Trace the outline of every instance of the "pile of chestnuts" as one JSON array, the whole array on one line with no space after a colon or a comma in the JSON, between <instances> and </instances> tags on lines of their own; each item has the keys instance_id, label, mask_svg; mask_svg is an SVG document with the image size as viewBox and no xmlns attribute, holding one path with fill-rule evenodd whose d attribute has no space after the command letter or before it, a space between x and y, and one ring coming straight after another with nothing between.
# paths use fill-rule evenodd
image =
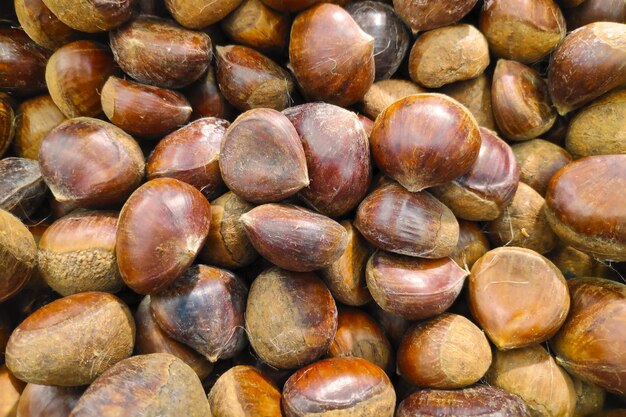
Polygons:
<instances>
[{"instance_id":1,"label":"pile of chestnuts","mask_svg":"<svg viewBox=\"0 0 626 417\"><path fill-rule=\"evenodd\" d=\"M625 0L9 0L0 2L0 417L446 417L626 417L626 4Z\"/></svg>"}]
</instances>

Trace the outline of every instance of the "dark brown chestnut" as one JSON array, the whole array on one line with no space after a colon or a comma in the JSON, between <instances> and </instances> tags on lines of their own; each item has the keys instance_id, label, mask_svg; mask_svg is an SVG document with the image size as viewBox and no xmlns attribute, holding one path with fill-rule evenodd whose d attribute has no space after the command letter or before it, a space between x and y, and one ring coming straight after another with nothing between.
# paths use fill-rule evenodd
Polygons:
<instances>
[{"instance_id":1,"label":"dark brown chestnut","mask_svg":"<svg viewBox=\"0 0 626 417\"><path fill-rule=\"evenodd\" d=\"M626 155L607 155L603 156L593 156L580 159L567 165L555 174L550 182L546 195L546 205L545 214L553 230L564 243L598 258L619 261L626 261L626 214L623 209L626 205L626 194L618 191L623 189L626 179Z\"/></svg>"},{"instance_id":2,"label":"dark brown chestnut","mask_svg":"<svg viewBox=\"0 0 626 417\"><path fill-rule=\"evenodd\" d=\"M410 0L393 0L393 4L396 12L405 23L411 28L413 32L424 31L449 25L460 20L471 11L477 2L477 0L458 0L451 2L444 2L436 0L422 0L418 1Z\"/></svg>"},{"instance_id":3,"label":"dark brown chestnut","mask_svg":"<svg viewBox=\"0 0 626 417\"><path fill-rule=\"evenodd\" d=\"M10 102L10 97L4 93L0 93L0 157L2 157L12 143L15 132L15 114Z\"/></svg>"},{"instance_id":4,"label":"dark brown chestnut","mask_svg":"<svg viewBox=\"0 0 626 417\"><path fill-rule=\"evenodd\" d=\"M222 177L229 189L244 199L254 203L262 203L279 201L292 195L309 184L305 154L298 133L286 116L272 109L253 109L242 114L230 125L222 142L219 162Z\"/></svg>"},{"instance_id":5,"label":"dark brown chestnut","mask_svg":"<svg viewBox=\"0 0 626 417\"><path fill-rule=\"evenodd\" d=\"M146 166L146 175L149 180L157 178L168 177L177 179L192 185L202 192L209 199L217 197L226 189L221 177L219 165L220 146L226 130L230 124L226 120L210 117L197 120L168 135L159 142L148 159Z\"/></svg>"},{"instance_id":6,"label":"dark brown chestnut","mask_svg":"<svg viewBox=\"0 0 626 417\"><path fill-rule=\"evenodd\" d=\"M310 185L300 190L299 195L306 203L317 211L330 217L340 217L356 207L366 194L371 180L370 152L368 138L356 115L352 112L327 103L310 103L286 109L283 112L295 127L301 139L305 154Z\"/></svg>"},{"instance_id":7,"label":"dark brown chestnut","mask_svg":"<svg viewBox=\"0 0 626 417\"><path fill-rule=\"evenodd\" d=\"M321 1L322 0L262 0L266 5L273 9L280 11L296 11L300 10L305 9Z\"/></svg>"},{"instance_id":8,"label":"dark brown chestnut","mask_svg":"<svg viewBox=\"0 0 626 417\"><path fill-rule=\"evenodd\" d=\"M332 296L322 281L313 273L299 273L282 270L278 268L272 268L260 274L251 285L245 314L247 335L256 354L266 363L276 368L284 369L299 368L315 360L326 353L334 337L337 327L337 309Z\"/></svg>"},{"instance_id":9,"label":"dark brown chestnut","mask_svg":"<svg viewBox=\"0 0 626 417\"><path fill-rule=\"evenodd\" d=\"M415 258L378 251L368 260L366 272L367 285L372 296L378 305L386 311L410 320L422 319L434 316L443 312L451 306L461 292L465 278L469 274L449 258L445 258L433 260Z\"/></svg>"},{"instance_id":10,"label":"dark brown chestnut","mask_svg":"<svg viewBox=\"0 0 626 417\"><path fill-rule=\"evenodd\" d=\"M44 3L57 18L70 27L79 31L92 33L108 31L115 27L120 25L131 18L135 4L135 0L117 0L112 4L106 0L85 0L77 3L72 1L64 0L43 0Z\"/></svg>"},{"instance_id":11,"label":"dark brown chestnut","mask_svg":"<svg viewBox=\"0 0 626 417\"><path fill-rule=\"evenodd\" d=\"M39 162L43 178L57 200L62 203L73 203L79 206L93 208L106 207L123 202L142 180L144 173L144 156L137 142L122 130L111 124L97 119L80 117L65 121L48 133L40 145Z\"/></svg>"},{"instance_id":12,"label":"dark brown chestnut","mask_svg":"<svg viewBox=\"0 0 626 417\"><path fill-rule=\"evenodd\" d=\"M233 110L229 103L227 102L219 89L215 76L215 71L211 65L205 75L185 89L186 96L193 108L192 117L194 119L205 117L213 117L231 120L230 116Z\"/></svg>"},{"instance_id":13,"label":"dark brown chestnut","mask_svg":"<svg viewBox=\"0 0 626 417\"><path fill-rule=\"evenodd\" d=\"M408 80L398 79L390 79L376 82L371 86L363 98L362 110L367 115L375 119L390 105L394 102L402 98L415 94L426 93L426 90L414 83ZM361 2L354 4L360 4Z\"/></svg>"},{"instance_id":14,"label":"dark brown chestnut","mask_svg":"<svg viewBox=\"0 0 626 417\"><path fill-rule=\"evenodd\" d=\"M197 189L176 179L166 178L158 178L147 182L137 189L128 199L120 212L116 243L116 253L118 265L122 278L127 285L136 292L143 294L158 292L168 286L183 274L192 263L205 242L209 229L211 217L211 208L209 203Z\"/></svg>"},{"instance_id":15,"label":"dark brown chestnut","mask_svg":"<svg viewBox=\"0 0 626 417\"><path fill-rule=\"evenodd\" d=\"M438 91L453 98L466 107L472 114L475 118L479 126L492 130L496 130L496 125L494 120L492 108L491 87L492 81L489 76L484 73L470 80L461 81L443 86Z\"/></svg>"},{"instance_id":16,"label":"dark brown chestnut","mask_svg":"<svg viewBox=\"0 0 626 417\"><path fill-rule=\"evenodd\" d=\"M449 257L458 264L462 268L469 270L477 260L490 250L489 243L485 235L477 224L473 222L459 220L459 237L456 248Z\"/></svg>"},{"instance_id":17,"label":"dark brown chestnut","mask_svg":"<svg viewBox=\"0 0 626 417\"><path fill-rule=\"evenodd\" d=\"M377 117L370 139L373 158L377 166L387 175L412 192L419 191L426 188L446 183L468 172L479 155L481 140L479 128L474 118L466 108L456 101L442 94L418 94L406 97L391 104Z\"/></svg>"},{"instance_id":18,"label":"dark brown chestnut","mask_svg":"<svg viewBox=\"0 0 626 417\"><path fill-rule=\"evenodd\" d=\"M588 24L595 22L611 22L622 23L626 22L626 4L620 0L587 0L575 8L571 8L565 11L565 15L567 23L567 28L571 31Z\"/></svg>"},{"instance_id":19,"label":"dark brown chestnut","mask_svg":"<svg viewBox=\"0 0 626 417\"><path fill-rule=\"evenodd\" d=\"M78 401L84 390L79 387L61 387L45 385L28 384L22 393L17 408L17 416L24 417L68 417L74 407Z\"/></svg>"},{"instance_id":20,"label":"dark brown chestnut","mask_svg":"<svg viewBox=\"0 0 626 417\"><path fill-rule=\"evenodd\" d=\"M396 395L389 379L382 369L364 359L351 357L352 358L331 358L314 363L299 370L290 377L284 386L282 404L286 417L301 417L319 415L351 415L363 417L392 417L394 413Z\"/></svg>"},{"instance_id":21,"label":"dark brown chestnut","mask_svg":"<svg viewBox=\"0 0 626 417\"><path fill-rule=\"evenodd\" d=\"M374 51L374 38L362 30L347 11L336 5L325 3L316 5L297 15L292 25L289 47L289 59L294 74L305 95L312 101L323 101L345 107L361 100L374 81L375 72Z\"/></svg>"},{"instance_id":22,"label":"dark brown chestnut","mask_svg":"<svg viewBox=\"0 0 626 417\"><path fill-rule=\"evenodd\" d=\"M18 108L15 129L15 135L14 146L16 154L20 157L29 159L38 160L39 156L39 151L43 138L53 129L66 119L65 115L59 109L49 95L44 95L23 101ZM1 108L3 101L0 101Z\"/></svg>"},{"instance_id":23,"label":"dark brown chestnut","mask_svg":"<svg viewBox=\"0 0 626 417\"><path fill-rule=\"evenodd\" d=\"M201 29L220 21L239 6L242 0L222 0L216 3L212 0L196 0L192 2L185 0L165 0L164 2L167 8L170 13L178 23L185 27L193 29Z\"/></svg>"},{"instance_id":24,"label":"dark brown chestnut","mask_svg":"<svg viewBox=\"0 0 626 417\"><path fill-rule=\"evenodd\" d=\"M56 49L66 43L70 42L78 37L78 33L57 18L44 3L43 0L15 0L14 4L17 17L20 24L23 29L28 35L32 39L38 44L45 48L52 50Z\"/></svg>"},{"instance_id":25,"label":"dark brown chestnut","mask_svg":"<svg viewBox=\"0 0 626 417\"><path fill-rule=\"evenodd\" d=\"M184 29L169 20L151 16L140 16L130 23L110 33L110 44L116 61L125 73L142 83L151 84L165 88L180 88L190 84L201 77L208 67L212 58L211 40L206 33ZM194 2L192 7L198 6Z\"/></svg>"},{"instance_id":26,"label":"dark brown chestnut","mask_svg":"<svg viewBox=\"0 0 626 417\"><path fill-rule=\"evenodd\" d=\"M0 277L0 302L4 301L11 297L20 291L30 278L36 266L37 247L33 237L30 232L19 219L7 211L0 209L0 258L0 271L4 271Z\"/></svg>"},{"instance_id":27,"label":"dark brown chestnut","mask_svg":"<svg viewBox=\"0 0 626 417\"><path fill-rule=\"evenodd\" d=\"M513 145L512 148L520 173L520 181L530 186L541 195L544 196L548 187L549 182L557 171L572 161L572 156L565 150L556 144L540 139L535 139Z\"/></svg>"},{"instance_id":28,"label":"dark brown chestnut","mask_svg":"<svg viewBox=\"0 0 626 417\"><path fill-rule=\"evenodd\" d=\"M50 55L50 52L33 42L23 30L16 28L10 28L2 27L0 30L0 48L3 52L0 58L0 91L5 91L22 95L30 95L45 91L46 87L45 73L46 69L46 63Z\"/></svg>"},{"instance_id":29,"label":"dark brown chestnut","mask_svg":"<svg viewBox=\"0 0 626 417\"><path fill-rule=\"evenodd\" d=\"M607 278L611 276L610 264L606 263L572 247L560 244L554 250L547 254L548 259L555 264L563 274L566 279L588 277L602 277Z\"/></svg>"},{"instance_id":30,"label":"dark brown chestnut","mask_svg":"<svg viewBox=\"0 0 626 417\"><path fill-rule=\"evenodd\" d=\"M377 247L386 251L412 256L437 259L448 256L452 253L458 241L459 229L458 223L452 212L438 200L426 191L411 193L395 182L388 182L380 186L367 196L361 203L358 208L354 224L364 237Z\"/></svg>"},{"instance_id":31,"label":"dark brown chestnut","mask_svg":"<svg viewBox=\"0 0 626 417\"><path fill-rule=\"evenodd\" d=\"M22 219L26 220L30 218L44 201L47 193L47 186L43 180L39 165L36 161L23 158L9 157L0 160L0 209L5 210Z\"/></svg>"}]
</instances>

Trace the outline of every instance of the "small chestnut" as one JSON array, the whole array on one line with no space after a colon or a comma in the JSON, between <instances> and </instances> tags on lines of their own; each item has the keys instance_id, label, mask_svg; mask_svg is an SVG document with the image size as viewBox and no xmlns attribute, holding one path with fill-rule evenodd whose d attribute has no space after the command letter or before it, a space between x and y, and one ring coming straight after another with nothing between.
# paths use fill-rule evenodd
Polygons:
<instances>
[{"instance_id":1,"label":"small chestnut","mask_svg":"<svg viewBox=\"0 0 626 417\"><path fill-rule=\"evenodd\" d=\"M37 162L29 159L12 157L0 159L0 209L5 210L22 219L27 220L34 214L44 201L47 194L47 187L42 177L41 171Z\"/></svg>"},{"instance_id":2,"label":"small chestnut","mask_svg":"<svg viewBox=\"0 0 626 417\"><path fill-rule=\"evenodd\" d=\"M30 232L19 219L7 211L0 209L0 244L0 270L2 273L0 276L0 302L4 301L16 294L21 290L30 278L36 266L37 247L32 234Z\"/></svg>"},{"instance_id":3,"label":"small chestnut","mask_svg":"<svg viewBox=\"0 0 626 417\"><path fill-rule=\"evenodd\" d=\"M131 18L134 8L135 0L116 0L113 5L109 1L95 0L83 0L76 2L69 0L43 0L44 3L57 18L70 27L79 31L91 33L102 32L108 31L115 27L120 25Z\"/></svg>"},{"instance_id":4,"label":"small chestnut","mask_svg":"<svg viewBox=\"0 0 626 417\"><path fill-rule=\"evenodd\" d=\"M16 154L20 157L29 159L38 160L41 143L46 135L67 118L60 110L49 95L42 95L22 102L18 108L15 129L15 135L14 146ZM0 107L4 103L0 100Z\"/></svg>"},{"instance_id":5,"label":"small chestnut","mask_svg":"<svg viewBox=\"0 0 626 417\"><path fill-rule=\"evenodd\" d=\"M512 148L520 173L520 181L530 186L541 195L545 195L549 183L551 179L557 171L572 161L572 156L565 150L556 144L540 139L534 139L513 145Z\"/></svg>"},{"instance_id":6,"label":"small chestnut","mask_svg":"<svg viewBox=\"0 0 626 417\"><path fill-rule=\"evenodd\" d=\"M54 50L61 46L78 38L78 33L73 29L64 23L45 5L43 0L15 0L14 3L16 15L21 26L28 36L38 44L47 49Z\"/></svg>"}]
</instances>

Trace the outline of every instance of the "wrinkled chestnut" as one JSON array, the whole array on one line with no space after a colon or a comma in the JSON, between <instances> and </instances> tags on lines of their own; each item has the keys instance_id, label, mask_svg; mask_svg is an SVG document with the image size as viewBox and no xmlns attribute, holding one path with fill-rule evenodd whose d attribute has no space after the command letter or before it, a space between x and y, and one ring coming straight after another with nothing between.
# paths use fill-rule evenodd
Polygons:
<instances>
[{"instance_id":1,"label":"wrinkled chestnut","mask_svg":"<svg viewBox=\"0 0 626 417\"><path fill-rule=\"evenodd\" d=\"M345 107L361 100L374 81L375 72L374 51L374 38L363 31L348 13L337 5L324 3L316 5L297 15L292 25L289 47L289 59L294 74L305 95L312 101L323 101Z\"/></svg>"},{"instance_id":2,"label":"wrinkled chestnut","mask_svg":"<svg viewBox=\"0 0 626 417\"><path fill-rule=\"evenodd\" d=\"M43 180L38 162L31 160L22 158L8 157L0 160L0 209L5 210L22 219L29 219L35 212L43 202L46 196L47 187Z\"/></svg>"},{"instance_id":3,"label":"wrinkled chestnut","mask_svg":"<svg viewBox=\"0 0 626 417\"><path fill-rule=\"evenodd\" d=\"M399 374L410 382L419 386L444 389L453 389L466 387L479 381L490 367L492 358L490 345L482 331L474 324L465 317L449 313L445 313L433 319L421 323L410 329L406 334L398 351L398 360L397 365Z\"/></svg>"},{"instance_id":4,"label":"wrinkled chestnut","mask_svg":"<svg viewBox=\"0 0 626 417\"><path fill-rule=\"evenodd\" d=\"M205 117L213 117L226 119L230 120L230 116L232 109L230 105L225 99L220 91L215 78L215 71L211 65L206 74L197 81L190 85L185 91L186 96L193 108L192 117L193 119Z\"/></svg>"},{"instance_id":5,"label":"wrinkled chestnut","mask_svg":"<svg viewBox=\"0 0 626 417\"><path fill-rule=\"evenodd\" d=\"M140 82L166 88L178 88L183 87L200 78L207 69L212 58L211 39L205 33L183 29L172 21L152 16L141 16L130 23L110 33L110 44L116 61L124 72Z\"/></svg>"},{"instance_id":6,"label":"wrinkled chestnut","mask_svg":"<svg viewBox=\"0 0 626 417\"><path fill-rule=\"evenodd\" d=\"M347 246L348 238L346 230L338 223L324 216L297 206L282 204L265 204L252 209L240 217L251 243L262 256L274 264L281 268L293 271L306 272L327 267L340 258Z\"/></svg>"},{"instance_id":7,"label":"wrinkled chestnut","mask_svg":"<svg viewBox=\"0 0 626 417\"><path fill-rule=\"evenodd\" d=\"M437 259L448 256L452 253L458 241L459 229L457 220L448 208L426 191L411 193L395 182L390 182L380 186L367 196L359 206L357 212L354 225L368 241L377 247L386 251L412 256Z\"/></svg>"},{"instance_id":8,"label":"wrinkled chestnut","mask_svg":"<svg viewBox=\"0 0 626 417\"><path fill-rule=\"evenodd\" d=\"M133 0L116 0L113 5L109 1L99 0L86 0L78 2L63 0L43 0L44 3L57 18L70 27L79 31L92 33L99 32L105 32L125 22L131 17L135 3Z\"/></svg>"},{"instance_id":9,"label":"wrinkled chestnut","mask_svg":"<svg viewBox=\"0 0 626 417\"><path fill-rule=\"evenodd\" d=\"M490 245L485 235L476 223L461 220L459 223L459 238L456 247L450 256L450 258L458 264L462 268L469 270L477 260L490 250Z\"/></svg>"},{"instance_id":10,"label":"wrinkled chestnut","mask_svg":"<svg viewBox=\"0 0 626 417\"><path fill-rule=\"evenodd\" d=\"M393 417L396 396L391 382L383 370L366 360L359 358L331 358L314 363L299 370L287 380L283 392L282 404L286 417L301 417L317 415L352 415L364 417Z\"/></svg>"},{"instance_id":11,"label":"wrinkled chestnut","mask_svg":"<svg viewBox=\"0 0 626 417\"><path fill-rule=\"evenodd\" d=\"M6 364L15 376L26 382L45 385L74 386L90 384L103 372L119 361L131 355L135 339L135 325L128 307L116 297L110 294L98 292L84 292L59 299L48 304L31 314L15 329L9 340L6 351Z\"/></svg>"},{"instance_id":12,"label":"wrinkled chestnut","mask_svg":"<svg viewBox=\"0 0 626 417\"><path fill-rule=\"evenodd\" d=\"M366 275L367 285L372 296L378 305L386 311L410 320L422 319L434 316L443 312L451 306L461 292L467 272L450 259L446 258L432 260L409 257L379 251L374 254L367 263Z\"/></svg>"},{"instance_id":13,"label":"wrinkled chestnut","mask_svg":"<svg viewBox=\"0 0 626 417\"><path fill-rule=\"evenodd\" d=\"M30 232L19 219L7 211L0 209L0 257L0 271L3 271L0 277L0 302L4 301L20 291L30 278L36 266L37 247L33 237Z\"/></svg>"},{"instance_id":14,"label":"wrinkled chestnut","mask_svg":"<svg viewBox=\"0 0 626 417\"><path fill-rule=\"evenodd\" d=\"M546 195L546 205L545 212L547 219L557 236L565 243L598 258L620 261L626 261L626 214L623 209L626 205L626 194L620 191L626 183L626 155L608 155L583 158L567 165L555 174L550 182Z\"/></svg>"},{"instance_id":15,"label":"wrinkled chestnut","mask_svg":"<svg viewBox=\"0 0 626 417\"><path fill-rule=\"evenodd\" d=\"M14 4L17 17L21 26L31 39L43 47L52 50L56 49L66 43L70 42L78 37L78 33L55 16L42 0L15 0Z\"/></svg>"},{"instance_id":16,"label":"wrinkled chestnut","mask_svg":"<svg viewBox=\"0 0 626 417\"><path fill-rule=\"evenodd\" d=\"M102 112L102 106L100 98L100 94L106 81L115 71L115 64L110 50L105 46L97 42L86 40L81 40L64 45L54 52L47 63L45 76L50 96L59 109L69 118L82 116L93 117Z\"/></svg>"},{"instance_id":17,"label":"wrinkled chestnut","mask_svg":"<svg viewBox=\"0 0 626 417\"><path fill-rule=\"evenodd\" d=\"M221 119L210 117L197 120L168 135L159 142L149 157L146 166L146 175L149 180L164 177L174 178L192 185L202 192L208 199L217 197L226 189L220 173L219 166L220 144L229 125L228 121Z\"/></svg>"},{"instance_id":18,"label":"wrinkled chestnut","mask_svg":"<svg viewBox=\"0 0 626 417\"><path fill-rule=\"evenodd\" d=\"M427 91L416 84L408 80L396 79L389 79L376 82L372 85L363 97L362 109L365 114L375 119L385 109L394 102L402 98L415 94L425 93ZM367 3L366 1L353 4Z\"/></svg>"},{"instance_id":19,"label":"wrinkled chestnut","mask_svg":"<svg viewBox=\"0 0 626 417\"><path fill-rule=\"evenodd\" d=\"M87 118L75 118L63 122L49 133L41 143L39 160L42 176L56 199L64 204L70 202L79 206L95 208L109 206L123 202L142 180L144 173L144 160L143 153L134 139L123 131L112 124L97 119Z\"/></svg>"},{"instance_id":20,"label":"wrinkled chestnut","mask_svg":"<svg viewBox=\"0 0 626 417\"><path fill-rule=\"evenodd\" d=\"M572 161L572 157L569 153L559 146L553 143L540 139L536 139L512 145L512 149L520 172L520 181L530 186L541 195L545 195L548 185L551 179L557 171Z\"/></svg>"},{"instance_id":21,"label":"wrinkled chestnut","mask_svg":"<svg viewBox=\"0 0 626 417\"><path fill-rule=\"evenodd\" d=\"M286 116L272 109L253 109L242 114L230 125L222 142L219 162L222 177L229 189L246 200L256 203L279 201L292 195L309 184L304 150L297 132Z\"/></svg>"},{"instance_id":22,"label":"wrinkled chestnut","mask_svg":"<svg viewBox=\"0 0 626 417\"><path fill-rule=\"evenodd\" d=\"M385 174L394 179L407 189L414 192L450 181L468 172L479 155L481 140L479 129L475 119L464 106L449 97L439 94L417 94L398 100L385 109L377 118L370 139L373 158L376 164Z\"/></svg>"},{"instance_id":23,"label":"wrinkled chestnut","mask_svg":"<svg viewBox=\"0 0 626 417\"><path fill-rule=\"evenodd\" d=\"M43 234L39 242L38 263L39 270L48 285L57 292L64 296L86 291L118 292L124 286L116 262L115 247L118 212L76 211L54 222Z\"/></svg>"},{"instance_id":24,"label":"wrinkled chestnut","mask_svg":"<svg viewBox=\"0 0 626 417\"><path fill-rule=\"evenodd\" d=\"M255 352L262 360L273 367L282 369L299 368L315 360L326 353L334 337L337 327L337 309L331 294L321 280L314 273L299 273L273 268L263 272L255 279L250 288L245 315L246 321L246 333Z\"/></svg>"},{"instance_id":25,"label":"wrinkled chestnut","mask_svg":"<svg viewBox=\"0 0 626 417\"><path fill-rule=\"evenodd\" d=\"M283 112L294 126L299 134L304 149L310 182L307 188L300 190L299 195L306 203L317 211L330 217L340 217L356 207L366 194L371 181L370 155L368 138L358 119L354 113L336 106L324 103L309 103L287 109Z\"/></svg>"},{"instance_id":26,"label":"wrinkled chestnut","mask_svg":"<svg viewBox=\"0 0 626 417\"><path fill-rule=\"evenodd\" d=\"M479 126L492 130L496 130L496 125L493 117L491 87L492 79L484 73L477 77L469 80L461 81L443 86L438 91L453 98L465 106L472 114L475 118Z\"/></svg>"},{"instance_id":27,"label":"wrinkled chestnut","mask_svg":"<svg viewBox=\"0 0 626 417\"><path fill-rule=\"evenodd\" d=\"M39 158L39 150L44 137L53 129L66 119L65 115L59 109L49 95L45 95L27 100L21 103L17 110L17 116L15 128L15 138L14 145L16 154L20 157L36 160ZM0 100L0 107L4 103Z\"/></svg>"},{"instance_id":28,"label":"wrinkled chestnut","mask_svg":"<svg viewBox=\"0 0 626 417\"><path fill-rule=\"evenodd\" d=\"M13 139L15 131L15 114L8 97L1 92L0 101L0 157L2 157L9 147Z\"/></svg>"},{"instance_id":29,"label":"wrinkled chestnut","mask_svg":"<svg viewBox=\"0 0 626 417\"><path fill-rule=\"evenodd\" d=\"M570 305L570 299L565 280L559 270L547 259L535 252L527 249L512 247L505 247L492 250L478 260L471 269L468 290L469 306L472 314L497 348L502 350L519 348L543 342L553 336L565 321Z\"/></svg>"},{"instance_id":30,"label":"wrinkled chestnut","mask_svg":"<svg viewBox=\"0 0 626 417\"><path fill-rule=\"evenodd\" d=\"M242 0L223 0L216 2L209 0L195 0L192 2L185 0L165 0L164 2L168 10L175 20L183 26L192 29L201 29L213 24L221 20L238 7Z\"/></svg>"},{"instance_id":31,"label":"wrinkled chestnut","mask_svg":"<svg viewBox=\"0 0 626 417\"><path fill-rule=\"evenodd\" d=\"M205 417L210 414L209 406L200 381L191 368L179 359L165 352L146 355L139 355L121 361L99 377L84 393L69 417L113 417L123 415L163 415L197 417Z\"/></svg>"},{"instance_id":32,"label":"wrinkled chestnut","mask_svg":"<svg viewBox=\"0 0 626 417\"><path fill-rule=\"evenodd\" d=\"M428 30L449 25L458 21L468 14L477 2L477 0L457 0L453 2L444 2L436 0L422 0L418 1L412 0L393 0L393 4L396 12L405 23L415 32Z\"/></svg>"},{"instance_id":33,"label":"wrinkled chestnut","mask_svg":"<svg viewBox=\"0 0 626 417\"><path fill-rule=\"evenodd\" d=\"M75 406L83 392L83 389L78 387L61 387L44 385L28 384L22 393L17 408L17 415L21 417L67 417Z\"/></svg>"},{"instance_id":34,"label":"wrinkled chestnut","mask_svg":"<svg viewBox=\"0 0 626 417\"><path fill-rule=\"evenodd\" d=\"M176 179L159 178L147 182L136 190L128 199L120 212L116 243L116 254L119 269L123 280L133 290L141 294L153 293L164 289L181 276L192 263L205 242L209 230L211 215L211 207L203 195L195 188Z\"/></svg>"},{"instance_id":35,"label":"wrinkled chestnut","mask_svg":"<svg viewBox=\"0 0 626 417\"><path fill-rule=\"evenodd\" d=\"M0 27L0 48L3 52L0 58L0 91L5 91L15 93L21 95L31 95L40 92L45 91L46 87L45 73L46 63L51 53L33 42L23 30L16 28L12 28Z\"/></svg>"}]
</instances>

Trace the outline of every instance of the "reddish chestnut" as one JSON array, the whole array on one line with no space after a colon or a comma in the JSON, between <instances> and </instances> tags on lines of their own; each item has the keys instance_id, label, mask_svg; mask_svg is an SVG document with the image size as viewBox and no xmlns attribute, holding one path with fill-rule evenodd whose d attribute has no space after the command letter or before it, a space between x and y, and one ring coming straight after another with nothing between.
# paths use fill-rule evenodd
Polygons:
<instances>
[{"instance_id":1,"label":"reddish chestnut","mask_svg":"<svg viewBox=\"0 0 626 417\"><path fill-rule=\"evenodd\" d=\"M626 22L626 4L620 0L587 0L577 7L566 10L566 16L567 26L570 31L594 22L613 22L622 23Z\"/></svg>"},{"instance_id":2,"label":"reddish chestnut","mask_svg":"<svg viewBox=\"0 0 626 417\"><path fill-rule=\"evenodd\" d=\"M0 48L3 52L0 58L0 91L5 91L15 93L21 95L31 95L40 92L45 91L46 87L45 74L46 63L51 53L31 40L25 32L20 29L2 27L0 30Z\"/></svg>"},{"instance_id":3,"label":"reddish chestnut","mask_svg":"<svg viewBox=\"0 0 626 417\"><path fill-rule=\"evenodd\" d=\"M186 96L193 108L192 117L193 119L205 117L213 117L231 120L229 117L232 111L230 104L226 101L218 87L215 77L215 72L212 66L210 66L205 76L201 77L198 81L190 85L185 91Z\"/></svg>"},{"instance_id":4,"label":"reddish chestnut","mask_svg":"<svg viewBox=\"0 0 626 417\"><path fill-rule=\"evenodd\" d=\"M15 131L15 114L10 102L9 96L4 93L0 93L0 158L4 154L11 144Z\"/></svg>"}]
</instances>

